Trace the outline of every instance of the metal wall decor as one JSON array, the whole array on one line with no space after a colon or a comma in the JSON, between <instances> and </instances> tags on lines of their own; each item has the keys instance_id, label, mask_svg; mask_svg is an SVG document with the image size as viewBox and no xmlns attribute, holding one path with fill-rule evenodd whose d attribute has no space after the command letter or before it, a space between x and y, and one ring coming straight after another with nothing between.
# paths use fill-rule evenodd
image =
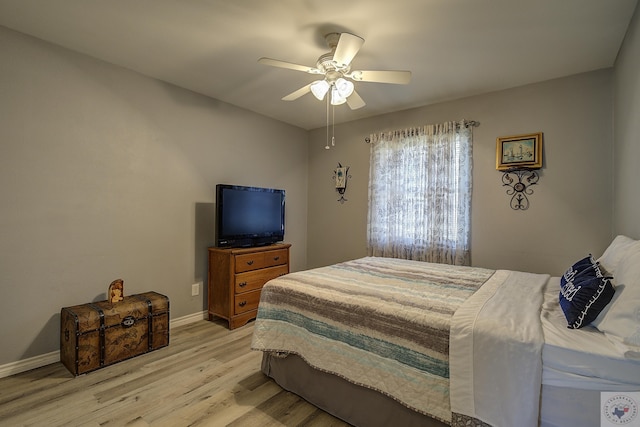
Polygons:
<instances>
[{"instance_id":1,"label":"metal wall decor","mask_svg":"<svg viewBox=\"0 0 640 427\"><path fill-rule=\"evenodd\" d=\"M503 186L510 187L506 191L507 195L511 195L510 207L515 210L524 210L528 209L530 204L527 196L533 195L533 191L530 187L537 184L539 179L539 175L535 170L527 168L511 168L503 172L502 178Z\"/></svg>"},{"instance_id":2,"label":"metal wall decor","mask_svg":"<svg viewBox=\"0 0 640 427\"><path fill-rule=\"evenodd\" d=\"M334 171L334 174L333 178L335 182L335 187L336 191L340 194L340 198L336 200L343 204L347 199L343 197L346 190L347 184L348 179L352 176L348 174L349 166L343 167L339 162L337 167Z\"/></svg>"}]
</instances>

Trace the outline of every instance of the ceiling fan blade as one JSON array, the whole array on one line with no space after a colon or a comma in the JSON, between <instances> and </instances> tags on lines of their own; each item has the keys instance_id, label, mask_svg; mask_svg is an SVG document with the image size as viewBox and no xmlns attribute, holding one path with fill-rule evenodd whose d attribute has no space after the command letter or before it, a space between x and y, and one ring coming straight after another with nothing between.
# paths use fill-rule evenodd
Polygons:
<instances>
[{"instance_id":1,"label":"ceiling fan blade","mask_svg":"<svg viewBox=\"0 0 640 427\"><path fill-rule=\"evenodd\" d=\"M351 110L353 110L361 108L365 106L366 105L364 101L356 91L354 91L346 100L347 103Z\"/></svg>"},{"instance_id":2,"label":"ceiling fan blade","mask_svg":"<svg viewBox=\"0 0 640 427\"><path fill-rule=\"evenodd\" d=\"M339 66L345 66L349 65L361 47L364 42L364 39L349 33L341 33L339 40L334 53L333 60Z\"/></svg>"},{"instance_id":3,"label":"ceiling fan blade","mask_svg":"<svg viewBox=\"0 0 640 427\"><path fill-rule=\"evenodd\" d=\"M401 84L408 84L411 79L411 71L402 71L398 70L392 71L381 71L361 70L351 72L349 77L356 81Z\"/></svg>"},{"instance_id":4,"label":"ceiling fan blade","mask_svg":"<svg viewBox=\"0 0 640 427\"><path fill-rule=\"evenodd\" d=\"M322 74L322 72L316 68L298 64L288 62L274 59L270 58L263 57L258 60L259 63L270 66L289 69L293 70L306 72L312 74Z\"/></svg>"},{"instance_id":5,"label":"ceiling fan blade","mask_svg":"<svg viewBox=\"0 0 640 427\"><path fill-rule=\"evenodd\" d=\"M310 89L311 83L301 88L282 98L282 100L287 101L292 101L297 99L310 92Z\"/></svg>"}]
</instances>

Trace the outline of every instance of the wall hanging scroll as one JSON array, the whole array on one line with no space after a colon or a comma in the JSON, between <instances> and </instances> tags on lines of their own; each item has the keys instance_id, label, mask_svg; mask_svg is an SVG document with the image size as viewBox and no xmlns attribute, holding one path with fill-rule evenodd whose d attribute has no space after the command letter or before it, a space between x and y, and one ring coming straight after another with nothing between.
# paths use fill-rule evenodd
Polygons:
<instances>
[{"instance_id":1,"label":"wall hanging scroll","mask_svg":"<svg viewBox=\"0 0 640 427\"><path fill-rule=\"evenodd\" d=\"M343 167L339 162L338 165L334 172L335 190L340 194L340 198L336 200L343 204L347 199L343 197L347 187L347 180L352 177L348 174L349 166Z\"/></svg>"},{"instance_id":2,"label":"wall hanging scroll","mask_svg":"<svg viewBox=\"0 0 640 427\"><path fill-rule=\"evenodd\" d=\"M542 132L497 138L496 153L496 169L503 172L502 179L503 186L509 187L506 193L511 196L510 207L515 210L527 210L530 204L527 196L533 195L533 191L530 187L538 183L539 175L536 170L542 168Z\"/></svg>"}]
</instances>

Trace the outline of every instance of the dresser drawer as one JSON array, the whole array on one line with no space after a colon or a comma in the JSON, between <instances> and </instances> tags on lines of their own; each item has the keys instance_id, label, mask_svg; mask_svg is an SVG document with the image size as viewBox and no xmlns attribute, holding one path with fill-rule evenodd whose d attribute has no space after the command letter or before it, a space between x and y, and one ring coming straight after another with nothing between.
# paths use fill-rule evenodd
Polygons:
<instances>
[{"instance_id":1,"label":"dresser drawer","mask_svg":"<svg viewBox=\"0 0 640 427\"><path fill-rule=\"evenodd\" d=\"M270 280L288 273L288 265L281 265L283 266L272 267L241 273L235 275L235 292L237 294L261 288L266 282Z\"/></svg>"},{"instance_id":2,"label":"dresser drawer","mask_svg":"<svg viewBox=\"0 0 640 427\"><path fill-rule=\"evenodd\" d=\"M280 265L288 264L288 249L279 249L277 250L244 254L239 254L235 256L235 272L239 273Z\"/></svg>"},{"instance_id":3,"label":"dresser drawer","mask_svg":"<svg viewBox=\"0 0 640 427\"><path fill-rule=\"evenodd\" d=\"M288 255L289 253L288 249L280 249L278 250L268 251L263 253L264 255L264 259L265 267L277 266L281 265L285 265L289 263Z\"/></svg>"},{"instance_id":4,"label":"dresser drawer","mask_svg":"<svg viewBox=\"0 0 640 427\"><path fill-rule=\"evenodd\" d=\"M236 315L257 309L260 298L261 290L260 289L252 291L243 293L235 296L234 312Z\"/></svg>"}]
</instances>

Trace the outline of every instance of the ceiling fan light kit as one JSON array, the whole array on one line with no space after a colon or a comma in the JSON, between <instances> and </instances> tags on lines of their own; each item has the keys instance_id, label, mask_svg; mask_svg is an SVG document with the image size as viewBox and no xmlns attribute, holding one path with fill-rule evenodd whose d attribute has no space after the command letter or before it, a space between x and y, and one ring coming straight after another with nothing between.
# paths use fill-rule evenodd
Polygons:
<instances>
[{"instance_id":1,"label":"ceiling fan light kit","mask_svg":"<svg viewBox=\"0 0 640 427\"><path fill-rule=\"evenodd\" d=\"M354 84L351 82L341 77L334 82L329 83L327 80L319 80L311 83L310 90L314 96L319 100L323 100L327 94L331 89L330 101L331 105L340 105L345 103L347 99L354 92Z\"/></svg>"}]
</instances>

